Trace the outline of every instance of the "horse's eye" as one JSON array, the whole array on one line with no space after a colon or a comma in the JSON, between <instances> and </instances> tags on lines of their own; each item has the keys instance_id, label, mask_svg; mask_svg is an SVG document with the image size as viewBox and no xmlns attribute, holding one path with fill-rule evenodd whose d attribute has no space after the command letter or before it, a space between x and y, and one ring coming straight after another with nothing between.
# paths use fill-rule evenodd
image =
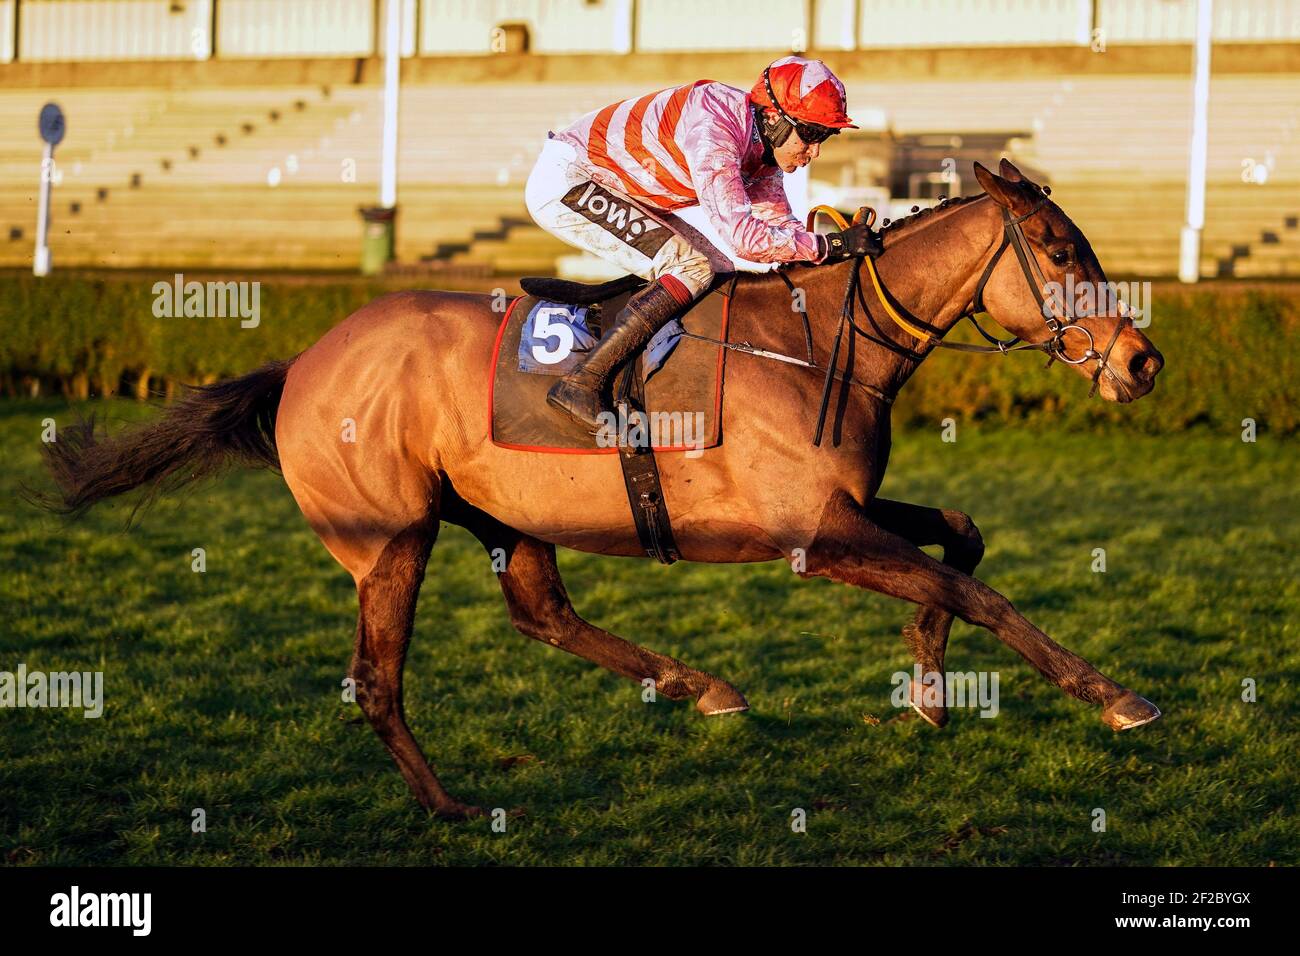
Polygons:
<instances>
[{"instance_id":1,"label":"horse's eye","mask_svg":"<svg viewBox=\"0 0 1300 956\"><path fill-rule=\"evenodd\" d=\"M1058 266L1065 266L1070 260L1070 255L1069 250L1063 249L1051 254L1051 261Z\"/></svg>"}]
</instances>

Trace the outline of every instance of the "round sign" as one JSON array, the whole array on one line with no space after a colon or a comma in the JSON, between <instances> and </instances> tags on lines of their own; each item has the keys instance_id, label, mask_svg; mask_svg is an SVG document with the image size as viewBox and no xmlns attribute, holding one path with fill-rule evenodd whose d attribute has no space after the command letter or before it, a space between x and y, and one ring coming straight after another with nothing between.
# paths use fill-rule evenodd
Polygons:
<instances>
[{"instance_id":1,"label":"round sign","mask_svg":"<svg viewBox=\"0 0 1300 956\"><path fill-rule=\"evenodd\" d=\"M41 138L52 146L58 145L64 137L66 130L65 117L58 105L54 103L47 103L41 110L39 118L39 127Z\"/></svg>"}]
</instances>

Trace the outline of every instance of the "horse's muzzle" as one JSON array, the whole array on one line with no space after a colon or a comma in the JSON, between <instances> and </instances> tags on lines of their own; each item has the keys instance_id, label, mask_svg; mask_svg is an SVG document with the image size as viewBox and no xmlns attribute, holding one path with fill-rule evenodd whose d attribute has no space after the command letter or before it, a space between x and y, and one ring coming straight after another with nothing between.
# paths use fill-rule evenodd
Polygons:
<instances>
[{"instance_id":1,"label":"horse's muzzle","mask_svg":"<svg viewBox=\"0 0 1300 956\"><path fill-rule=\"evenodd\" d=\"M1156 378L1164 364L1163 355L1146 340L1143 345L1132 349L1126 357L1112 356L1107 369L1101 375L1101 393L1103 398L1123 404L1145 396L1154 388Z\"/></svg>"}]
</instances>

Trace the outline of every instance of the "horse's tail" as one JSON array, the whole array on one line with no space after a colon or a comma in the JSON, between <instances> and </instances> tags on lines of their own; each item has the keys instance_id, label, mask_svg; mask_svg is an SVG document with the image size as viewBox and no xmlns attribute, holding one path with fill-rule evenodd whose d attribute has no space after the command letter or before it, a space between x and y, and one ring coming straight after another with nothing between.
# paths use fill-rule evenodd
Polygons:
<instances>
[{"instance_id":1,"label":"horse's tail","mask_svg":"<svg viewBox=\"0 0 1300 956\"><path fill-rule=\"evenodd\" d=\"M28 493L27 498L47 510L78 517L97 502L140 487L146 489L131 515L163 493L220 471L226 464L279 468L275 437L275 420L291 360L269 363L241 377L193 389L154 421L129 428L111 437L96 435L95 416L59 430L54 441L45 446L45 459L58 489L55 495Z\"/></svg>"}]
</instances>

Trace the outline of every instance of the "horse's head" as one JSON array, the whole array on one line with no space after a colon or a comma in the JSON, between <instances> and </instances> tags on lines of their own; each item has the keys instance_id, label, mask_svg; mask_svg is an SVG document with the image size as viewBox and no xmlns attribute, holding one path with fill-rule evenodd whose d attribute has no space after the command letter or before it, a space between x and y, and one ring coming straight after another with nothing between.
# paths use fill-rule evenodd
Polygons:
<instances>
[{"instance_id":1,"label":"horse's head","mask_svg":"<svg viewBox=\"0 0 1300 956\"><path fill-rule=\"evenodd\" d=\"M983 306L998 323L1027 342L1041 343L1059 335L1057 355L1085 377L1094 379L1104 400L1126 403L1151 392L1164 360L1150 340L1130 323L1127 304L1117 299L1086 237L1038 185L1025 178L1015 166L1003 158L999 176L975 162L975 174L981 186L1002 212L1002 221L1011 244L986 279L981 294ZM1012 234L1017 227L1023 232L1027 262L1019 263Z\"/></svg>"}]
</instances>

